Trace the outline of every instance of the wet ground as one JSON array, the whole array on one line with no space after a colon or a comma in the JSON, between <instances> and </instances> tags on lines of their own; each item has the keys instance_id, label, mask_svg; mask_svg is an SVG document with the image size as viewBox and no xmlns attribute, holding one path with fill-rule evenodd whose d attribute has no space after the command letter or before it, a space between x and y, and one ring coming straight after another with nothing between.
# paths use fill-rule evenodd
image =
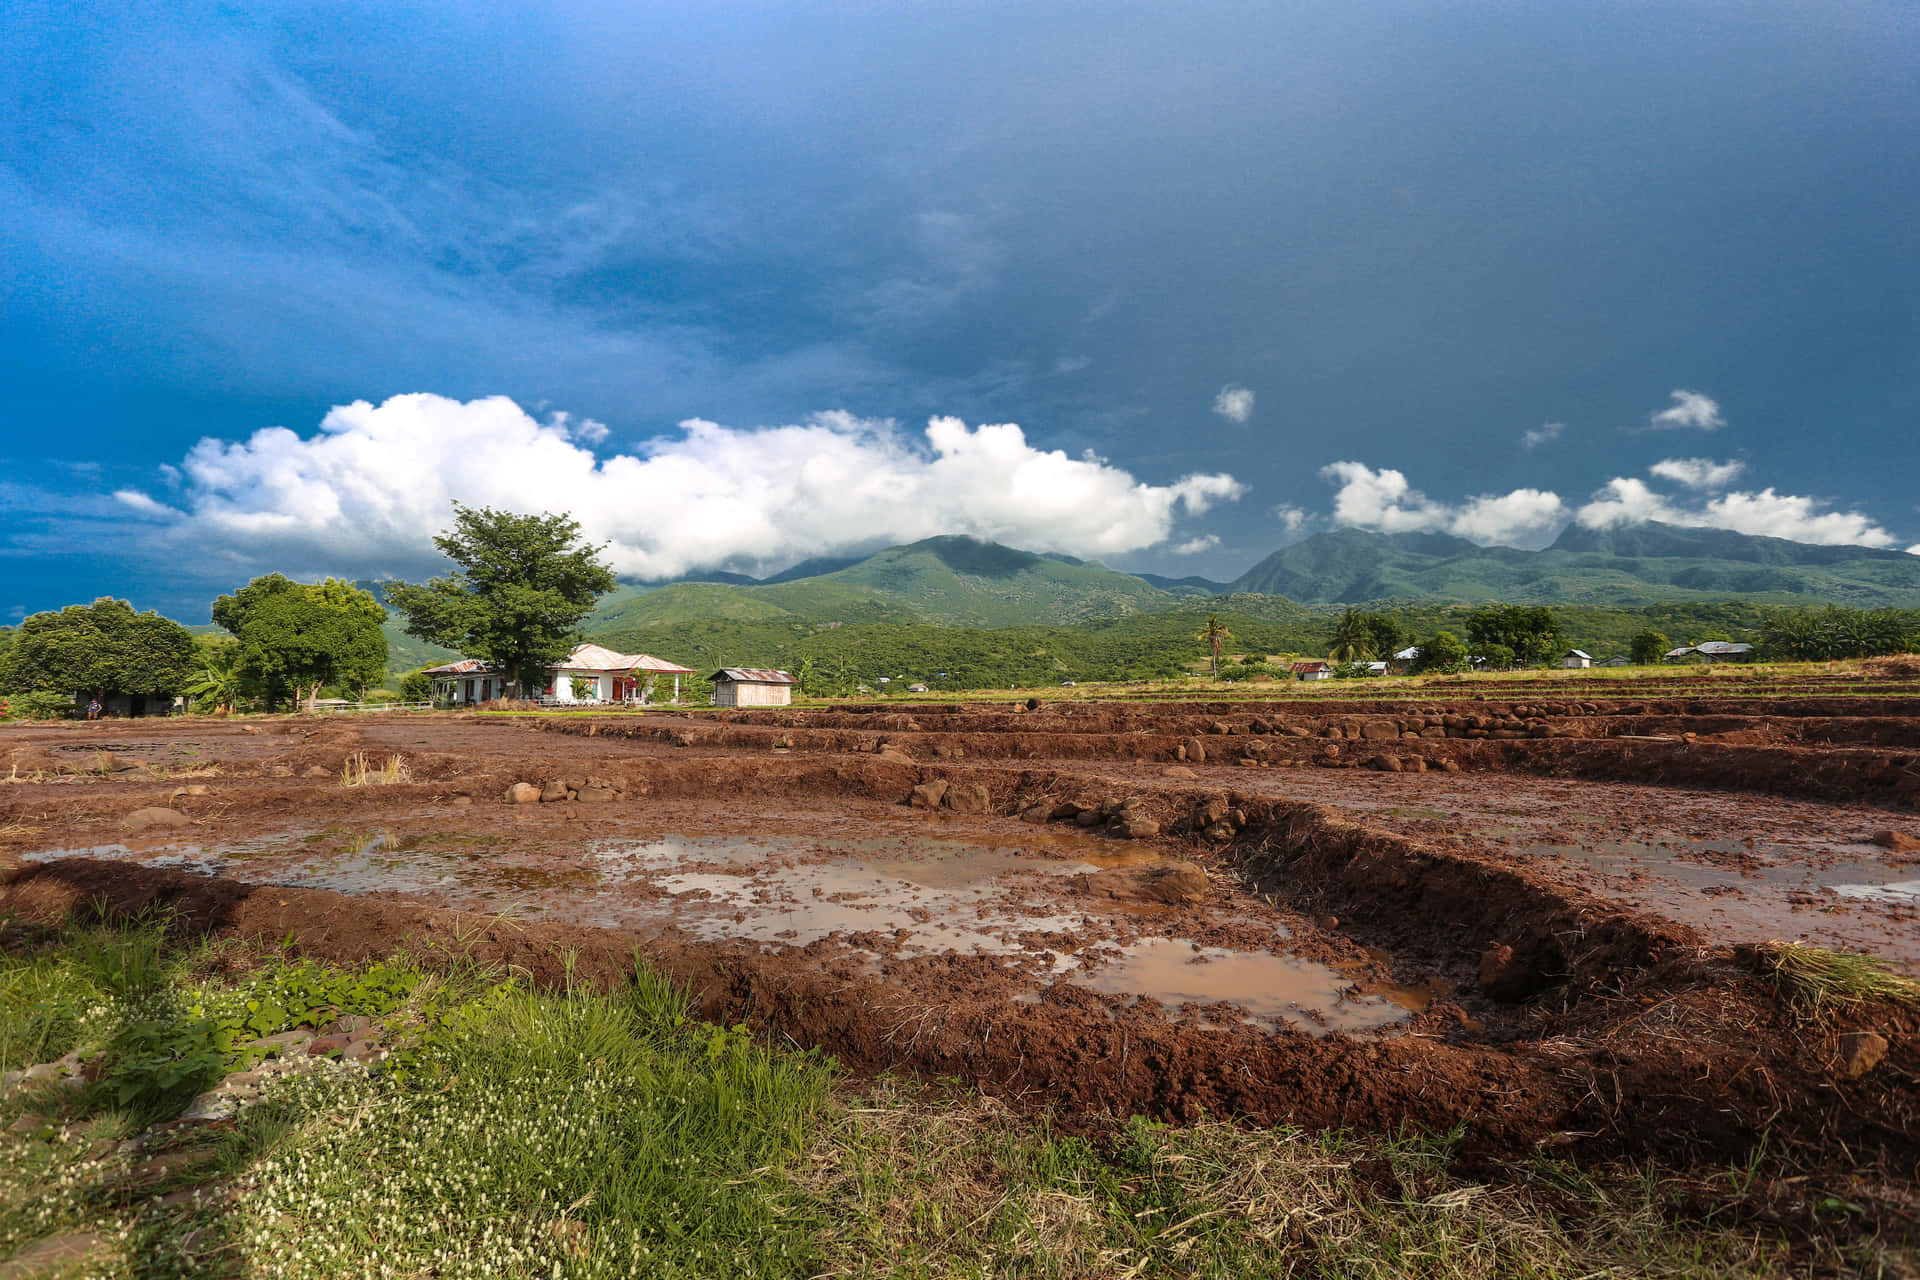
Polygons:
<instances>
[{"instance_id":1,"label":"wet ground","mask_svg":"<svg viewBox=\"0 0 1920 1280\"><path fill-rule=\"evenodd\" d=\"M904 1068L978 1081L1042 1105L1171 1115L1228 1114L1299 1123L1460 1124L1502 1149L1567 1133L1617 1149L1738 1149L1781 1125L1874 1150L1920 1153L1920 1093L1900 1071L1838 1076L1844 1022L1810 1032L1739 956L1739 944L1796 939L1873 954L1920 974L1920 740L1920 690L1768 702L1751 688L1692 710L1683 698L1635 699L1610 684L1607 699L1346 704L967 706L546 718L439 715L0 726L0 911L166 910L349 961L405 947L484 959L542 981L618 977L639 955L696 987L706 1011L875 1070ZM1908 1061L1906 1024L1876 1015L1890 1063ZM392 785L346 785L355 761L392 772ZM547 787L553 803L507 804L514 783Z\"/></svg>"}]
</instances>

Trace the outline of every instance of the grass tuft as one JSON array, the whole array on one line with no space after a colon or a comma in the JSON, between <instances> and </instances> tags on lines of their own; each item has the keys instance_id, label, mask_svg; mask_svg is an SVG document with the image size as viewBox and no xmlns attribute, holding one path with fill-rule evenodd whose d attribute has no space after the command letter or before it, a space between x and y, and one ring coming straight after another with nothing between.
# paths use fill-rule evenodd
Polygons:
<instances>
[{"instance_id":1,"label":"grass tuft","mask_svg":"<svg viewBox=\"0 0 1920 1280\"><path fill-rule=\"evenodd\" d=\"M1761 969L1791 1003L1810 1012L1826 1009L1855 1009L1871 1005L1920 1008L1920 982L1891 970L1881 959L1865 954L1841 952L1799 943L1770 942L1755 948Z\"/></svg>"},{"instance_id":2,"label":"grass tuft","mask_svg":"<svg viewBox=\"0 0 1920 1280\"><path fill-rule=\"evenodd\" d=\"M356 751L347 758L343 766L342 785L348 787L401 784L413 781L404 755L392 755L380 764L372 763L364 752Z\"/></svg>"}]
</instances>

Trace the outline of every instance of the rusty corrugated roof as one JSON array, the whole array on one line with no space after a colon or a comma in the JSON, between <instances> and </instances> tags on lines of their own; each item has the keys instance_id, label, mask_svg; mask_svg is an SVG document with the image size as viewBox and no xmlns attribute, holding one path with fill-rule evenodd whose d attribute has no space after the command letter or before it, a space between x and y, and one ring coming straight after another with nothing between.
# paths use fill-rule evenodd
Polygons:
<instances>
[{"instance_id":1,"label":"rusty corrugated roof","mask_svg":"<svg viewBox=\"0 0 1920 1280\"><path fill-rule=\"evenodd\" d=\"M793 684L797 682L787 673L781 670L750 668L723 668L707 678L711 681L718 682L724 681L746 683Z\"/></svg>"}]
</instances>

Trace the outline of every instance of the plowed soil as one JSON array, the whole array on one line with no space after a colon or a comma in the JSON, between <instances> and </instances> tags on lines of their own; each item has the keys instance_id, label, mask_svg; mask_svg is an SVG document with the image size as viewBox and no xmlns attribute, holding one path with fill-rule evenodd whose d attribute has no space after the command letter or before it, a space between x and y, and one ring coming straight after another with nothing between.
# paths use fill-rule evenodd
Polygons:
<instances>
[{"instance_id":1,"label":"plowed soil","mask_svg":"<svg viewBox=\"0 0 1920 1280\"><path fill-rule=\"evenodd\" d=\"M1912 1189L1920 1148L1914 1010L1831 1007L1812 1017L1770 985L1752 944L1795 939L1875 954L1920 975L1920 702L1907 687L1868 697L1634 697L1610 685L1609 697L1183 704L953 705L587 716L406 715L355 719L144 720L0 728L0 908L39 917L166 904L207 928L293 940L310 954L350 961L401 949L512 966L539 981L616 979L638 953L696 986L710 1014L833 1053L850 1066L961 1076L1008 1100L1074 1117L1223 1114L1312 1125L1464 1127L1471 1148L1741 1158L1763 1140L1814 1167ZM398 760L398 781L345 786L343 769ZM1860 1032L1886 1039L1885 1057L1856 1072ZM515 782L545 788L548 802L508 803ZM1897 1220L1905 1192L1874 1201Z\"/></svg>"}]
</instances>

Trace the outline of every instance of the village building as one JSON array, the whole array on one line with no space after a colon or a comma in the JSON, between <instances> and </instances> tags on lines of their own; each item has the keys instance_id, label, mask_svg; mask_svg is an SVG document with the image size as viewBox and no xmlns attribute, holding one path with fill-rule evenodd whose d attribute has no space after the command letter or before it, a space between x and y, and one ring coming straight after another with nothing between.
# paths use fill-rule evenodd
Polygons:
<instances>
[{"instance_id":1,"label":"village building","mask_svg":"<svg viewBox=\"0 0 1920 1280\"><path fill-rule=\"evenodd\" d=\"M497 697L504 686L504 679L501 673L485 660L475 658L459 660L427 669L426 673L432 681L432 702L441 705L473 705Z\"/></svg>"},{"instance_id":2,"label":"village building","mask_svg":"<svg viewBox=\"0 0 1920 1280\"><path fill-rule=\"evenodd\" d=\"M542 698L558 703L603 702L648 704L655 700L659 680L670 677L672 686L671 701L679 701L681 676L693 677L695 671L647 654L623 654L595 644L581 644L568 657L550 668L549 681Z\"/></svg>"},{"instance_id":3,"label":"village building","mask_svg":"<svg viewBox=\"0 0 1920 1280\"><path fill-rule=\"evenodd\" d=\"M784 671L769 669L741 668L722 668L707 678L714 683L711 703L716 706L781 706L790 704L794 679Z\"/></svg>"},{"instance_id":4,"label":"village building","mask_svg":"<svg viewBox=\"0 0 1920 1280\"><path fill-rule=\"evenodd\" d=\"M693 677L694 670L645 654L623 654L595 644L582 644L549 669L547 681L538 695L542 701L563 704L598 703L649 703L655 700L660 679L671 679L671 701L679 701L681 677ZM464 659L428 669L436 705L471 705L506 696L508 682L504 671L483 659Z\"/></svg>"},{"instance_id":5,"label":"village building","mask_svg":"<svg viewBox=\"0 0 1920 1280\"><path fill-rule=\"evenodd\" d=\"M1331 678L1332 672L1330 664L1324 661L1296 661L1290 665L1290 671L1298 680L1323 680Z\"/></svg>"},{"instance_id":6,"label":"village building","mask_svg":"<svg viewBox=\"0 0 1920 1280\"><path fill-rule=\"evenodd\" d=\"M1745 642L1706 641L1697 645L1676 647L1664 655L1665 661L1684 662L1703 662L1710 663L1752 660L1756 652L1755 646Z\"/></svg>"},{"instance_id":7,"label":"village building","mask_svg":"<svg viewBox=\"0 0 1920 1280\"><path fill-rule=\"evenodd\" d=\"M1583 669L1592 667L1594 663L1593 657L1580 649L1570 649L1562 656L1561 667L1569 669Z\"/></svg>"}]
</instances>

